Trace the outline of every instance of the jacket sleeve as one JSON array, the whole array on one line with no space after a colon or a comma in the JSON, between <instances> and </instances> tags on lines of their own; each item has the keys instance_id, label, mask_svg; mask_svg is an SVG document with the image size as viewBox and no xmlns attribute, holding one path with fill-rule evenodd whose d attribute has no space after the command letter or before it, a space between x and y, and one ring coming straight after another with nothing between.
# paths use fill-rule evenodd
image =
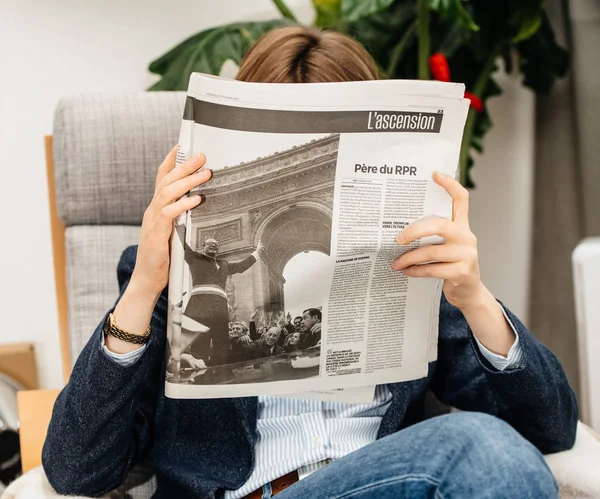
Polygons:
<instances>
[{"instance_id":1,"label":"jacket sleeve","mask_svg":"<svg viewBox=\"0 0 600 499\"><path fill-rule=\"evenodd\" d=\"M55 404L42 455L43 466L50 483L58 493L72 495L99 496L121 485L132 466L146 456L152 444L153 421L164 368L166 328L166 292L163 292L153 313L151 321L153 332L145 350L138 361L128 366L120 365L104 353L101 348L102 322L96 329L78 358L68 383L59 395ZM137 248L129 247L122 255L117 271L121 295L126 288L133 270Z\"/></svg>"},{"instance_id":2,"label":"jacket sleeve","mask_svg":"<svg viewBox=\"0 0 600 499\"><path fill-rule=\"evenodd\" d=\"M185 260L188 264L194 260L197 256L197 255L196 251L189 246L187 242L183 241L184 249L184 258Z\"/></svg>"},{"instance_id":3,"label":"jacket sleeve","mask_svg":"<svg viewBox=\"0 0 600 499\"><path fill-rule=\"evenodd\" d=\"M440 317L437 369L432 382L432 390L441 401L462 410L483 412L494 415L504 420L512 426L544 454L568 450L574 445L578 413L576 399L560 363L551 351L535 339L518 318L505 308L505 312L517 331L523 359L518 368L497 371L483 355L477 346L473 334L461 312L442 297Z\"/></svg>"},{"instance_id":4,"label":"jacket sleeve","mask_svg":"<svg viewBox=\"0 0 600 499\"><path fill-rule=\"evenodd\" d=\"M258 332L257 331L256 324L254 320L249 321L249 335L251 340L256 342L259 338Z\"/></svg>"},{"instance_id":5,"label":"jacket sleeve","mask_svg":"<svg viewBox=\"0 0 600 499\"><path fill-rule=\"evenodd\" d=\"M230 275L238 273L242 273L249 269L256 261L256 259L252 254L245 259L238 262L228 263L227 270L228 275Z\"/></svg>"}]
</instances>

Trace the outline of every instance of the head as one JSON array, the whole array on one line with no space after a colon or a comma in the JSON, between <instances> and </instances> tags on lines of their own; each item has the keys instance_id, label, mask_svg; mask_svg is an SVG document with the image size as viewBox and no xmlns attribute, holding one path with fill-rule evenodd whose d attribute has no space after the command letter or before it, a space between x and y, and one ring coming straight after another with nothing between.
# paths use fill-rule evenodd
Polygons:
<instances>
[{"instance_id":1,"label":"head","mask_svg":"<svg viewBox=\"0 0 600 499\"><path fill-rule=\"evenodd\" d=\"M264 340L267 345L269 346L273 346L279 339L279 337L281 333L280 329L277 327L272 327L267 330L267 331L264 336Z\"/></svg>"},{"instance_id":2,"label":"head","mask_svg":"<svg viewBox=\"0 0 600 499\"><path fill-rule=\"evenodd\" d=\"M378 79L377 66L370 55L363 46L348 36L334 31L323 31L307 26L290 26L269 31L256 41L247 53L240 66L236 79L249 82L276 83L307 83L373 80Z\"/></svg>"},{"instance_id":3,"label":"head","mask_svg":"<svg viewBox=\"0 0 600 499\"><path fill-rule=\"evenodd\" d=\"M214 239L210 238L205 240L204 247L204 254L213 258L217 256L219 249L219 242Z\"/></svg>"},{"instance_id":4,"label":"head","mask_svg":"<svg viewBox=\"0 0 600 499\"><path fill-rule=\"evenodd\" d=\"M313 326L321 321L322 316L321 311L315 308L311 308L304 311L303 314L302 326L306 331L310 331Z\"/></svg>"},{"instance_id":5,"label":"head","mask_svg":"<svg viewBox=\"0 0 600 499\"><path fill-rule=\"evenodd\" d=\"M301 328L302 321L302 317L300 316L298 316L293 319L293 324L296 331L299 331Z\"/></svg>"},{"instance_id":6,"label":"head","mask_svg":"<svg viewBox=\"0 0 600 499\"><path fill-rule=\"evenodd\" d=\"M248 328L245 322L241 321L237 321L232 324L230 332L230 338L239 338L247 334Z\"/></svg>"},{"instance_id":7,"label":"head","mask_svg":"<svg viewBox=\"0 0 600 499\"><path fill-rule=\"evenodd\" d=\"M288 344L291 345L295 346L299 344L300 338L300 334L299 332L295 332L291 334L288 341Z\"/></svg>"}]
</instances>

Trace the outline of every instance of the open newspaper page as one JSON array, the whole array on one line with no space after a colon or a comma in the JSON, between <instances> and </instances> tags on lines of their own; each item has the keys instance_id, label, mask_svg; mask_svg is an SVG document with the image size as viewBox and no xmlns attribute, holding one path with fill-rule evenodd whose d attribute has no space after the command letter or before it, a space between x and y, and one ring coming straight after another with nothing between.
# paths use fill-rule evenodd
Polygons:
<instances>
[{"instance_id":1,"label":"open newspaper page","mask_svg":"<svg viewBox=\"0 0 600 499\"><path fill-rule=\"evenodd\" d=\"M358 387L357 398L375 384L405 381L427 376L428 362L435 360L441 281L434 279L411 279L391 268L392 261L405 251L441 241L435 236L404 247L397 245L394 237L410 223L426 216L451 216L451 198L431 178L435 170L454 176L468 107L462 84L392 80L326 84L254 84L192 74L179 141L178 162L202 151L214 177L200 188L207 201L178 219L173 236L169 300L166 396L177 398L202 398L319 392Z\"/></svg>"}]
</instances>

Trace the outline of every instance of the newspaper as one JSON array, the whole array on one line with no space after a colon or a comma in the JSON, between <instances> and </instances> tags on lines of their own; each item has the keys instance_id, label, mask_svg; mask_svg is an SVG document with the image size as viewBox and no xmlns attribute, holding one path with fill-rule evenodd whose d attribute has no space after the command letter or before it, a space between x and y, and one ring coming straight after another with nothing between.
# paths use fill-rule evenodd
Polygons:
<instances>
[{"instance_id":1,"label":"newspaper","mask_svg":"<svg viewBox=\"0 0 600 499\"><path fill-rule=\"evenodd\" d=\"M412 279L392 269L392 261L404 252L424 245L442 242L437 235L400 247L394 239L408 224L427 216L451 217L451 198L431 177L435 170L455 176L468 105L462 84L396 80L311 84L267 84L239 82L196 73L191 76L179 141L177 164L202 151L214 176L197 190L206 196L206 202L178 218L172 239L169 296L167 369L165 394L173 398L200 398L307 394L359 401L372 396L374 385L418 379L427 375L428 363L436 359L438 318L442 284L438 279Z\"/></svg>"}]
</instances>

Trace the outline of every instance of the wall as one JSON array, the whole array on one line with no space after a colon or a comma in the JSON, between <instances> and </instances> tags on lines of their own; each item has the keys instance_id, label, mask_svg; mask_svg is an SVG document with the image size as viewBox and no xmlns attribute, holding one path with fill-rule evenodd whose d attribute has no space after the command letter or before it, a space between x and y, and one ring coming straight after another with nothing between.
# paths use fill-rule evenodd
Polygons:
<instances>
[{"instance_id":1,"label":"wall","mask_svg":"<svg viewBox=\"0 0 600 499\"><path fill-rule=\"evenodd\" d=\"M534 140L534 94L522 86L518 75L496 74L498 82L504 91L503 95L488 101L493 124L493 128L485 139L484 155L477 157L473 172L473 178L476 185L470 196L470 219L472 232L478 237L481 275L483 282L518 316L526 323L528 318L529 280L532 239Z\"/></svg>"},{"instance_id":2,"label":"wall","mask_svg":"<svg viewBox=\"0 0 600 499\"><path fill-rule=\"evenodd\" d=\"M0 313L2 320L0 343L26 341L35 342L40 379L44 387L60 387L62 382L49 226L43 136L51 133L54 107L62 96L78 93L144 90L156 79L146 69L149 62L186 37L207 27L242 19L273 18L277 13L269 0L222 0L215 2L196 0L181 0L169 3L162 0L105 0L101 2L22 0L3 0L0 17L0 45L3 49L3 60L0 69L0 148L3 165L0 202L0 225L3 234L0 273L3 285ZM289 1L290 6L306 4L306 0Z\"/></svg>"},{"instance_id":3,"label":"wall","mask_svg":"<svg viewBox=\"0 0 600 499\"><path fill-rule=\"evenodd\" d=\"M52 132L53 110L61 96L77 93L143 90L155 80L146 70L149 62L182 39L206 27L241 19L272 17L276 13L269 0L221 0L217 2L189 0L167 3L161 0L105 0L101 2L22 0L3 0L0 18L0 46L4 48L0 77L0 148L3 166L0 224L3 232L0 271L3 287L0 311L3 326L0 330L0 343L30 341L35 343L42 387L58 387L62 385L47 203L43 136ZM483 274L491 288L521 315L525 314L530 221L530 172L533 102L527 92L513 90L492 104L495 127L487 142L488 154L477 166L478 189L473 197L474 213L473 225L480 237ZM288 0L306 22L312 16L307 0Z\"/></svg>"}]
</instances>

